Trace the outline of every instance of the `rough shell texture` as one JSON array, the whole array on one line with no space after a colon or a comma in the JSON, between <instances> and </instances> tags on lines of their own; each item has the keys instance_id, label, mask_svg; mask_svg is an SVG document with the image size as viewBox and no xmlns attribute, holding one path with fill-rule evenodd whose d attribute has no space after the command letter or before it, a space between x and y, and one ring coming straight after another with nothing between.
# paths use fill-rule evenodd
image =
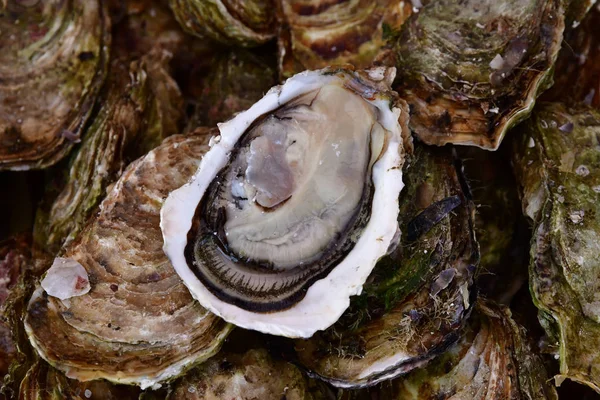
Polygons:
<instances>
[{"instance_id":1,"label":"rough shell texture","mask_svg":"<svg viewBox=\"0 0 600 400\"><path fill-rule=\"evenodd\" d=\"M169 0L170 6L181 25L187 32L201 37L205 36L222 43L230 45L239 45L247 47L254 46L265 42L273 38L275 34L275 14L274 4L269 0L251 0L247 1L231 0Z\"/></svg>"},{"instance_id":2,"label":"rough shell texture","mask_svg":"<svg viewBox=\"0 0 600 400\"><path fill-rule=\"evenodd\" d=\"M159 224L159 210L168 192L184 183L196 169L201 155L206 151L211 130L204 130L188 137L174 136L144 157L131 164L101 204L99 214L70 246L64 249L63 257L75 259L87 270L92 288L88 294L61 301L48 295L38 288L29 302L25 323L30 341L44 359L71 377L83 381L102 378L119 383L135 384L146 387L176 376L195 363L202 361L215 353L230 329L227 324L208 312L193 300L163 253Z\"/></svg>"},{"instance_id":3,"label":"rough shell texture","mask_svg":"<svg viewBox=\"0 0 600 400\"><path fill-rule=\"evenodd\" d=\"M111 64L110 77L102 95L102 107L93 115L91 125L86 130L81 144L65 169L69 173L62 183L59 178L51 181L47 188L46 205L39 208L34 231L36 245L55 256L62 247L72 241L79 233L106 194L106 187L113 182L130 161L144 154L161 142L163 138L175 133L181 116L182 101L177 85L165 70L163 64L151 58L129 63L117 59Z\"/></svg>"},{"instance_id":4,"label":"rough shell texture","mask_svg":"<svg viewBox=\"0 0 600 400\"><path fill-rule=\"evenodd\" d=\"M110 44L110 26L106 11L100 1L73 0L69 1L43 1L34 3L9 1L4 12L0 15L0 49L0 98L2 102L0 109L0 169L20 169L41 168L54 164L68 153L74 142L80 139L83 128L89 116L103 80L108 61L108 48Z\"/></svg>"},{"instance_id":5,"label":"rough shell texture","mask_svg":"<svg viewBox=\"0 0 600 400\"><path fill-rule=\"evenodd\" d=\"M585 105L568 108L558 103L542 103L528 122L520 127L514 141L514 166L521 192L523 211L533 223L533 238L531 246L530 287L534 302L538 308L540 321L547 333L549 346L560 360L560 374L557 378L557 383L567 378L586 384L600 392L600 354L597 350L600 344L600 277L599 273L600 193L600 113Z\"/></svg>"},{"instance_id":6,"label":"rough shell texture","mask_svg":"<svg viewBox=\"0 0 600 400\"><path fill-rule=\"evenodd\" d=\"M353 298L350 307L335 325L310 339L296 342L296 347L301 364L313 374L339 387L359 387L372 385L422 366L456 340L465 319L469 314L474 297L471 287L478 260L478 248L474 238L472 219L473 208L467 193L463 193L464 181L447 149L429 149L418 145L404 177L406 186L401 195L399 221L402 238L397 250L379 262L360 296Z\"/></svg>"},{"instance_id":7,"label":"rough shell texture","mask_svg":"<svg viewBox=\"0 0 600 400\"><path fill-rule=\"evenodd\" d=\"M389 0L329 1L285 0L277 0L281 25L278 38L280 75L285 78L305 70L318 69L334 65L351 64L358 68L369 68L375 60L385 57L388 51L387 40L391 38L394 31L398 30L412 13L411 1Z\"/></svg>"},{"instance_id":8,"label":"rough shell texture","mask_svg":"<svg viewBox=\"0 0 600 400\"><path fill-rule=\"evenodd\" d=\"M27 373L21 384L19 398L21 400L61 400L65 399L78 400L114 400L137 399L139 394L139 389L131 386L115 386L104 380L99 380L87 382L82 382L72 379L68 379L65 375L49 365L42 360L38 360L30 369Z\"/></svg>"},{"instance_id":9,"label":"rough shell texture","mask_svg":"<svg viewBox=\"0 0 600 400\"><path fill-rule=\"evenodd\" d=\"M535 0L521 1L471 0L467 1L443 0L429 2L406 22L397 45L399 83L395 88L411 107L411 128L420 139L429 144L442 145L448 143L473 145L488 149L497 149L507 130L529 115L537 97L550 81L552 68L560 48L564 26L564 15L561 0Z\"/></svg>"},{"instance_id":10,"label":"rough shell texture","mask_svg":"<svg viewBox=\"0 0 600 400\"><path fill-rule=\"evenodd\" d=\"M208 400L233 399L245 400L262 399L313 400L325 399L324 395L303 375L297 367L286 361L275 359L263 348L249 350L241 354L224 352L193 370L175 385L167 400Z\"/></svg>"},{"instance_id":11,"label":"rough shell texture","mask_svg":"<svg viewBox=\"0 0 600 400\"><path fill-rule=\"evenodd\" d=\"M508 309L490 302L478 302L476 309L461 333L461 338L444 353L422 369L414 371L407 375L364 392L349 393L346 399L359 400L363 399L376 400L435 400L444 399L467 400L499 400L512 399L543 400L557 399L556 391L550 382L540 357L533 352L524 335L525 331L512 318Z\"/></svg>"}]
</instances>

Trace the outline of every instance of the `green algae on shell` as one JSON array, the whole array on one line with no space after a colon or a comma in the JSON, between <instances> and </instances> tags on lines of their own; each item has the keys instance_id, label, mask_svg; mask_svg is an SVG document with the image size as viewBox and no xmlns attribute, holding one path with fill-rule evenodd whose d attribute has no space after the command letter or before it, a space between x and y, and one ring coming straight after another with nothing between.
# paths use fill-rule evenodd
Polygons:
<instances>
[{"instance_id":1,"label":"green algae on shell","mask_svg":"<svg viewBox=\"0 0 600 400\"><path fill-rule=\"evenodd\" d=\"M341 399L348 400L438 400L443 399L466 400L507 400L558 400L555 388L548 381L548 376L541 359L529 345L525 330L514 321L508 308L486 301L478 301L472 316L461 332L460 339L444 353L424 367L394 380L383 383L369 390L347 393Z\"/></svg>"},{"instance_id":2,"label":"green algae on shell","mask_svg":"<svg viewBox=\"0 0 600 400\"><path fill-rule=\"evenodd\" d=\"M90 114L103 81L108 63L108 49L110 45L110 23L105 9L101 2L96 0L84 0L24 2L11 0L0 5L0 32L0 49L0 96L2 103L0 110L0 170L10 169L17 170L47 167L62 159L81 136L82 131Z\"/></svg>"},{"instance_id":3,"label":"green algae on shell","mask_svg":"<svg viewBox=\"0 0 600 400\"><path fill-rule=\"evenodd\" d=\"M339 387L357 388L373 385L423 366L457 340L461 328L471 309L475 295L472 289L473 277L478 261L478 247L474 237L473 222L473 206L469 198L461 171L457 169L449 149L429 148L419 145L406 168L405 177L406 186L400 197L399 225L402 232L401 241L395 251L378 263L360 295L352 299L350 307L333 326L309 339L295 342L300 364L311 374Z\"/></svg>"},{"instance_id":4,"label":"green algae on shell","mask_svg":"<svg viewBox=\"0 0 600 400\"><path fill-rule=\"evenodd\" d=\"M508 1L486 0L441 0L429 2L405 22L397 46L398 84L394 87L411 108L411 128L419 139L429 144L442 145L447 143L471 145L493 150L498 148L507 130L529 115L538 96L551 82L553 66L560 48L564 26L564 13L561 0L512 0Z\"/></svg>"},{"instance_id":5,"label":"green algae on shell","mask_svg":"<svg viewBox=\"0 0 600 400\"><path fill-rule=\"evenodd\" d=\"M269 0L169 0L169 4L176 18L187 33L202 37L207 37L223 44L250 47L264 43L274 38L276 29L275 10L273 2Z\"/></svg>"},{"instance_id":6,"label":"green algae on shell","mask_svg":"<svg viewBox=\"0 0 600 400\"><path fill-rule=\"evenodd\" d=\"M522 199L522 211L533 222L533 237L531 245L529 274L531 295L539 311L539 319L547 334L548 347L555 350L560 363L560 372L556 378L558 384L566 378L585 384L600 392L600 316L599 297L600 289L599 261L600 206L600 113L585 104L569 107L559 103L541 103L529 121L518 128L513 141L515 171Z\"/></svg>"},{"instance_id":7,"label":"green algae on shell","mask_svg":"<svg viewBox=\"0 0 600 400\"><path fill-rule=\"evenodd\" d=\"M91 290L86 294L62 300L49 295L39 285L30 300L25 317L25 326L30 342L42 358L71 378L82 381L104 379L117 383L135 384L143 388L158 385L177 376L216 353L232 327L194 301L162 251L162 241L159 224L159 211L164 199L171 190L186 182L196 169L201 157L208 148L208 138L215 132L207 128L188 136L171 136L155 149L129 166L100 205L100 211L75 240L62 250L61 255L72 262L78 262L86 271Z\"/></svg>"}]
</instances>

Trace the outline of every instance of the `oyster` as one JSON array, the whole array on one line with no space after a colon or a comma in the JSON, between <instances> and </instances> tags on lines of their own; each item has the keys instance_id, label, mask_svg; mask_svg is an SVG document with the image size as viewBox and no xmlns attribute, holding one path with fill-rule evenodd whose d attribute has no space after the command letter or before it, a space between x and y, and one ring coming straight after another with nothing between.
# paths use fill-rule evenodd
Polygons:
<instances>
[{"instance_id":1,"label":"oyster","mask_svg":"<svg viewBox=\"0 0 600 400\"><path fill-rule=\"evenodd\" d=\"M600 392L600 269L598 256L600 249L598 238L600 231L600 177L597 172L600 168L600 112L584 105L568 107L558 103L542 103L536 110L532 118L520 127L514 141L514 166L521 192L523 213L533 221L533 239L531 244L530 287L534 302L539 310L539 319L548 336L549 347L554 349L560 362L560 375L556 376L558 385L565 377L586 384Z\"/></svg>"},{"instance_id":2,"label":"oyster","mask_svg":"<svg viewBox=\"0 0 600 400\"><path fill-rule=\"evenodd\" d=\"M397 234L398 195L402 187L403 137L409 130L398 121L408 114L389 87L394 73L393 69L378 68L363 72L341 69L329 69L298 74L274 89L248 110L219 126L220 132L191 181L169 195L161 211L161 225L165 242L164 249L181 278L201 304L224 319L241 327L289 337L306 337L333 324L348 306L350 296L358 294L376 262L394 245Z\"/></svg>"},{"instance_id":3,"label":"oyster","mask_svg":"<svg viewBox=\"0 0 600 400\"><path fill-rule=\"evenodd\" d=\"M349 63L358 68L366 68L371 66L374 60L385 59L388 52L387 41L411 14L412 6L410 1L392 0L369 0L334 2L322 0L313 1L301 0L278 0L280 12L279 18L281 26L278 39L280 71L281 75L286 78L302 71ZM390 65L394 65L393 56Z\"/></svg>"},{"instance_id":4,"label":"oyster","mask_svg":"<svg viewBox=\"0 0 600 400\"><path fill-rule=\"evenodd\" d=\"M20 386L19 400L61 400L65 399L76 400L114 400L137 399L139 394L139 388L128 386L117 386L113 385L108 382L100 380L88 382L80 382L76 380L66 378L63 374L50 366L46 362L39 360L33 365L24 378Z\"/></svg>"},{"instance_id":5,"label":"oyster","mask_svg":"<svg viewBox=\"0 0 600 400\"><path fill-rule=\"evenodd\" d=\"M37 245L53 255L77 236L106 194L106 187L115 181L118 175L130 161L147 152L161 142L164 137L176 133L178 122L182 116L177 106L181 107L182 103L178 87L163 68L163 64L150 58L145 58L141 61L127 62L116 60L111 64L111 73L102 96L103 104L93 117L91 125L86 129L84 138L81 144L68 167L68 175L62 184L52 181L48 188L49 205L39 209L34 231Z\"/></svg>"},{"instance_id":6,"label":"oyster","mask_svg":"<svg viewBox=\"0 0 600 400\"><path fill-rule=\"evenodd\" d=\"M276 24L273 1L267 0L249 0L245 1L225 0L169 0L170 7L181 25L188 33L202 37L206 36L219 42L230 45L238 45L249 47L264 43L272 39L275 35Z\"/></svg>"},{"instance_id":7,"label":"oyster","mask_svg":"<svg viewBox=\"0 0 600 400\"><path fill-rule=\"evenodd\" d=\"M206 400L237 399L242 400L265 399L309 400L327 399L327 397L316 388L311 387L311 382L291 363L275 359L263 348L253 348L243 353L223 353L191 371L182 379L175 384L166 400Z\"/></svg>"},{"instance_id":8,"label":"oyster","mask_svg":"<svg viewBox=\"0 0 600 400\"><path fill-rule=\"evenodd\" d=\"M533 352L524 336L524 331L511 317L511 313L507 308L488 302L478 302L473 315L461 333L461 338L442 355L422 369L414 371L407 375L364 392L349 393L344 399L361 400L405 400L414 399L425 400L452 399L476 400L491 399L521 399L536 400L557 399L556 389L548 382L547 373L540 358Z\"/></svg>"},{"instance_id":9,"label":"oyster","mask_svg":"<svg viewBox=\"0 0 600 400\"><path fill-rule=\"evenodd\" d=\"M439 145L449 143L478 146L487 149L497 149L508 129L528 116L532 109L536 98L551 82L552 67L559 51L564 27L564 12L560 0L510 0L506 1L486 0L442 0L429 2L405 23L397 46L399 83L395 88L411 107L411 129L425 143Z\"/></svg>"},{"instance_id":10,"label":"oyster","mask_svg":"<svg viewBox=\"0 0 600 400\"><path fill-rule=\"evenodd\" d=\"M2 103L0 110L0 169L20 169L43 168L55 163L66 155L76 141L80 139L82 130L90 114L105 75L108 59L108 47L110 43L110 27L106 11L100 2L95 0L43 1L22 1L10 0L0 4L4 9L0 14L0 96Z\"/></svg>"},{"instance_id":11,"label":"oyster","mask_svg":"<svg viewBox=\"0 0 600 400\"><path fill-rule=\"evenodd\" d=\"M578 27L565 33L565 44L561 49L555 66L555 84L541 97L547 101L554 101L568 103L577 103L582 102L600 109L600 5L591 9Z\"/></svg>"},{"instance_id":12,"label":"oyster","mask_svg":"<svg viewBox=\"0 0 600 400\"><path fill-rule=\"evenodd\" d=\"M86 273L66 274L61 300L45 292L43 287L38 287L29 301L24 323L31 343L42 358L72 378L84 381L102 378L117 383L137 384L143 388L156 385L178 375L193 365L213 355L230 330L230 326L204 309L193 300L161 250L162 243L159 226L159 209L168 192L187 181L198 166L199 158L207 149L208 137L214 130L205 129L187 137L173 136L147 155L130 165L101 204L99 213L72 243L62 250L62 258L54 260L55 268L79 263ZM91 287L87 294L78 295L88 281ZM50 269L44 280L52 273L63 271Z\"/></svg>"},{"instance_id":13,"label":"oyster","mask_svg":"<svg viewBox=\"0 0 600 400\"><path fill-rule=\"evenodd\" d=\"M399 223L403 236L398 249L378 263L360 295L352 299L351 306L333 326L307 340L297 340L296 346L299 362L312 374L336 386L352 388L369 386L421 367L456 341L465 318L469 315L475 294L471 287L478 260L478 249L472 225L473 206L464 190L464 180L447 149L433 149L417 146L405 174L406 186L400 197Z\"/></svg>"}]
</instances>

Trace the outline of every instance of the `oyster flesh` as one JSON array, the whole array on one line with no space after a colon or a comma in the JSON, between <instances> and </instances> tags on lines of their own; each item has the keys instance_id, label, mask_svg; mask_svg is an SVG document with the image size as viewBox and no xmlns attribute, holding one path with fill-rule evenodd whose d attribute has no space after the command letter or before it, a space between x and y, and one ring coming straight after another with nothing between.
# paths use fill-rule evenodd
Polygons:
<instances>
[{"instance_id":1,"label":"oyster flesh","mask_svg":"<svg viewBox=\"0 0 600 400\"><path fill-rule=\"evenodd\" d=\"M73 242L63 249L30 299L24 321L29 340L40 356L69 377L84 381L102 378L114 382L150 387L172 378L216 353L230 330L229 325L203 308L193 300L163 253L159 224L159 209L168 192L187 181L197 167L199 159L207 149L208 138L213 130L205 129L188 136L172 136L154 150L130 165L101 204L98 214ZM61 274L64 284L48 286L52 274ZM65 266L73 267L73 274L65 274Z\"/></svg>"},{"instance_id":2,"label":"oyster flesh","mask_svg":"<svg viewBox=\"0 0 600 400\"><path fill-rule=\"evenodd\" d=\"M395 71L384 67L358 72L343 68L304 72L288 79L284 84L273 88L251 108L219 126L220 133L189 183L169 195L161 211L161 225L165 242L164 250L193 295L209 310L240 327L288 337L306 337L333 324L348 306L350 296L358 294L377 261L397 243L398 196L402 188L403 140L408 131L398 120L406 121L407 111L389 87Z\"/></svg>"}]
</instances>

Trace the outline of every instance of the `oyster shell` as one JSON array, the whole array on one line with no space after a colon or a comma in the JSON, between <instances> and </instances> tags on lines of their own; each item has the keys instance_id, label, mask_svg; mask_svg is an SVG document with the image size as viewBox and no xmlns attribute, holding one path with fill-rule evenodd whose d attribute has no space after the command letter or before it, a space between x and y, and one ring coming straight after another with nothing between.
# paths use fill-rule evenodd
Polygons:
<instances>
[{"instance_id":1,"label":"oyster shell","mask_svg":"<svg viewBox=\"0 0 600 400\"><path fill-rule=\"evenodd\" d=\"M103 104L93 116L91 125L86 129L83 141L67 167L68 175L63 183L49 182L46 201L48 205L39 209L34 230L36 245L55 256L62 247L72 241L79 233L106 194L106 187L113 182L129 162L154 148L167 136L176 133L178 122L182 116L177 106L181 107L182 101L177 85L163 68L163 63L150 57L129 63L117 59L112 63L110 76L102 96Z\"/></svg>"},{"instance_id":2,"label":"oyster shell","mask_svg":"<svg viewBox=\"0 0 600 400\"><path fill-rule=\"evenodd\" d=\"M98 380L89 382L80 382L76 380L66 378L64 374L55 369L42 360L38 360L27 373L20 386L19 400L61 400L65 399L78 400L116 400L137 399L139 395L139 388L128 386L116 386L102 380Z\"/></svg>"},{"instance_id":3,"label":"oyster shell","mask_svg":"<svg viewBox=\"0 0 600 400\"><path fill-rule=\"evenodd\" d=\"M514 166L521 192L523 213L533 221L533 239L531 244L530 289L535 304L539 310L539 319L548 336L549 347L554 348L560 363L560 375L556 376L558 384L566 378L585 384L600 392L600 316L599 297L600 283L598 254L600 250L598 239L600 232L600 178L597 172L600 167L600 112L584 105L568 107L558 103L544 103L539 105L531 119L520 127L514 141Z\"/></svg>"},{"instance_id":4,"label":"oyster shell","mask_svg":"<svg viewBox=\"0 0 600 400\"><path fill-rule=\"evenodd\" d=\"M350 296L358 294L376 262L393 246L397 231L398 195L402 187L403 137L409 131L397 121L408 114L389 87L393 74L391 69L380 68L362 72L339 68L301 73L269 91L266 96L249 109L219 127L221 134L213 140L213 146L203 159L198 171L189 183L170 194L161 211L161 225L165 242L164 250L193 295L212 312L241 327L289 337L306 337L333 324L348 306Z\"/></svg>"},{"instance_id":5,"label":"oyster shell","mask_svg":"<svg viewBox=\"0 0 600 400\"><path fill-rule=\"evenodd\" d=\"M443 0L429 2L405 23L397 46L399 81L395 88L411 107L411 128L421 140L428 144L443 145L447 143L471 145L493 150L498 148L507 130L528 116L538 96L551 82L552 69L560 47L564 25L564 11L560 0L511 0L507 1L485 0Z\"/></svg>"},{"instance_id":6,"label":"oyster shell","mask_svg":"<svg viewBox=\"0 0 600 400\"><path fill-rule=\"evenodd\" d=\"M73 243L62 250L62 257L80 264L86 271L92 288L87 294L60 300L47 294L39 285L29 302L24 323L31 343L42 358L72 378L84 381L102 378L117 383L135 384L145 388L175 377L193 365L213 355L229 332L230 326L204 309L193 300L161 250L162 243L159 227L159 210L166 193L185 182L197 168L199 159L207 149L208 137L213 131L206 129L187 137L173 136L147 155L130 165L101 204L99 213Z\"/></svg>"},{"instance_id":7,"label":"oyster shell","mask_svg":"<svg viewBox=\"0 0 600 400\"><path fill-rule=\"evenodd\" d=\"M385 58L388 52L387 41L412 13L411 1L391 0L369 0L334 2L323 0L312 1L302 0L277 0L279 4L279 16L281 27L278 34L280 73L285 79L302 71L322 68L335 65L351 64L358 68L369 68L376 59ZM394 64L393 58L390 67Z\"/></svg>"},{"instance_id":8,"label":"oyster shell","mask_svg":"<svg viewBox=\"0 0 600 400\"><path fill-rule=\"evenodd\" d=\"M472 225L473 206L464 190L464 179L456 168L448 149L433 149L416 145L414 158L409 162L404 178L406 186L400 197L400 210L398 221L403 234L398 249L378 263L360 295L352 299L350 307L333 326L307 340L297 340L296 346L299 362L312 374L338 387L355 388L369 386L421 367L456 341L464 321L470 312L476 294L472 289L473 277L478 261L478 249Z\"/></svg>"},{"instance_id":9,"label":"oyster shell","mask_svg":"<svg viewBox=\"0 0 600 400\"><path fill-rule=\"evenodd\" d=\"M316 400L328 398L316 388L311 387L311 382L291 363L275 359L263 348L254 348L240 354L227 352L221 354L193 370L175 385L166 400L209 400L232 399L246 400L261 399Z\"/></svg>"},{"instance_id":10,"label":"oyster shell","mask_svg":"<svg viewBox=\"0 0 600 400\"><path fill-rule=\"evenodd\" d=\"M0 14L0 95L2 106L0 110L0 170L11 169L15 170L46 167L55 163L66 155L75 141L80 139L82 130L90 114L103 80L108 61L108 47L110 43L110 26L107 14L101 2L94 0L45 1L25 2L11 0L4 3L5 10Z\"/></svg>"},{"instance_id":11,"label":"oyster shell","mask_svg":"<svg viewBox=\"0 0 600 400\"><path fill-rule=\"evenodd\" d=\"M478 302L475 311L462 331L460 340L452 346L442 355L423 368L364 392L349 393L343 400L407 400L412 399L425 400L452 399L476 400L489 399L521 399L536 400L557 399L556 389L548 382L548 377L540 357L533 352L524 336L524 331L511 317L511 312L506 308L490 302Z\"/></svg>"},{"instance_id":12,"label":"oyster shell","mask_svg":"<svg viewBox=\"0 0 600 400\"><path fill-rule=\"evenodd\" d=\"M181 26L189 33L201 37L205 36L222 43L230 45L237 45L249 47L264 43L272 39L275 35L276 22L273 2L269 0L248 0L244 1L228 0L169 0L169 4Z\"/></svg>"}]
</instances>

